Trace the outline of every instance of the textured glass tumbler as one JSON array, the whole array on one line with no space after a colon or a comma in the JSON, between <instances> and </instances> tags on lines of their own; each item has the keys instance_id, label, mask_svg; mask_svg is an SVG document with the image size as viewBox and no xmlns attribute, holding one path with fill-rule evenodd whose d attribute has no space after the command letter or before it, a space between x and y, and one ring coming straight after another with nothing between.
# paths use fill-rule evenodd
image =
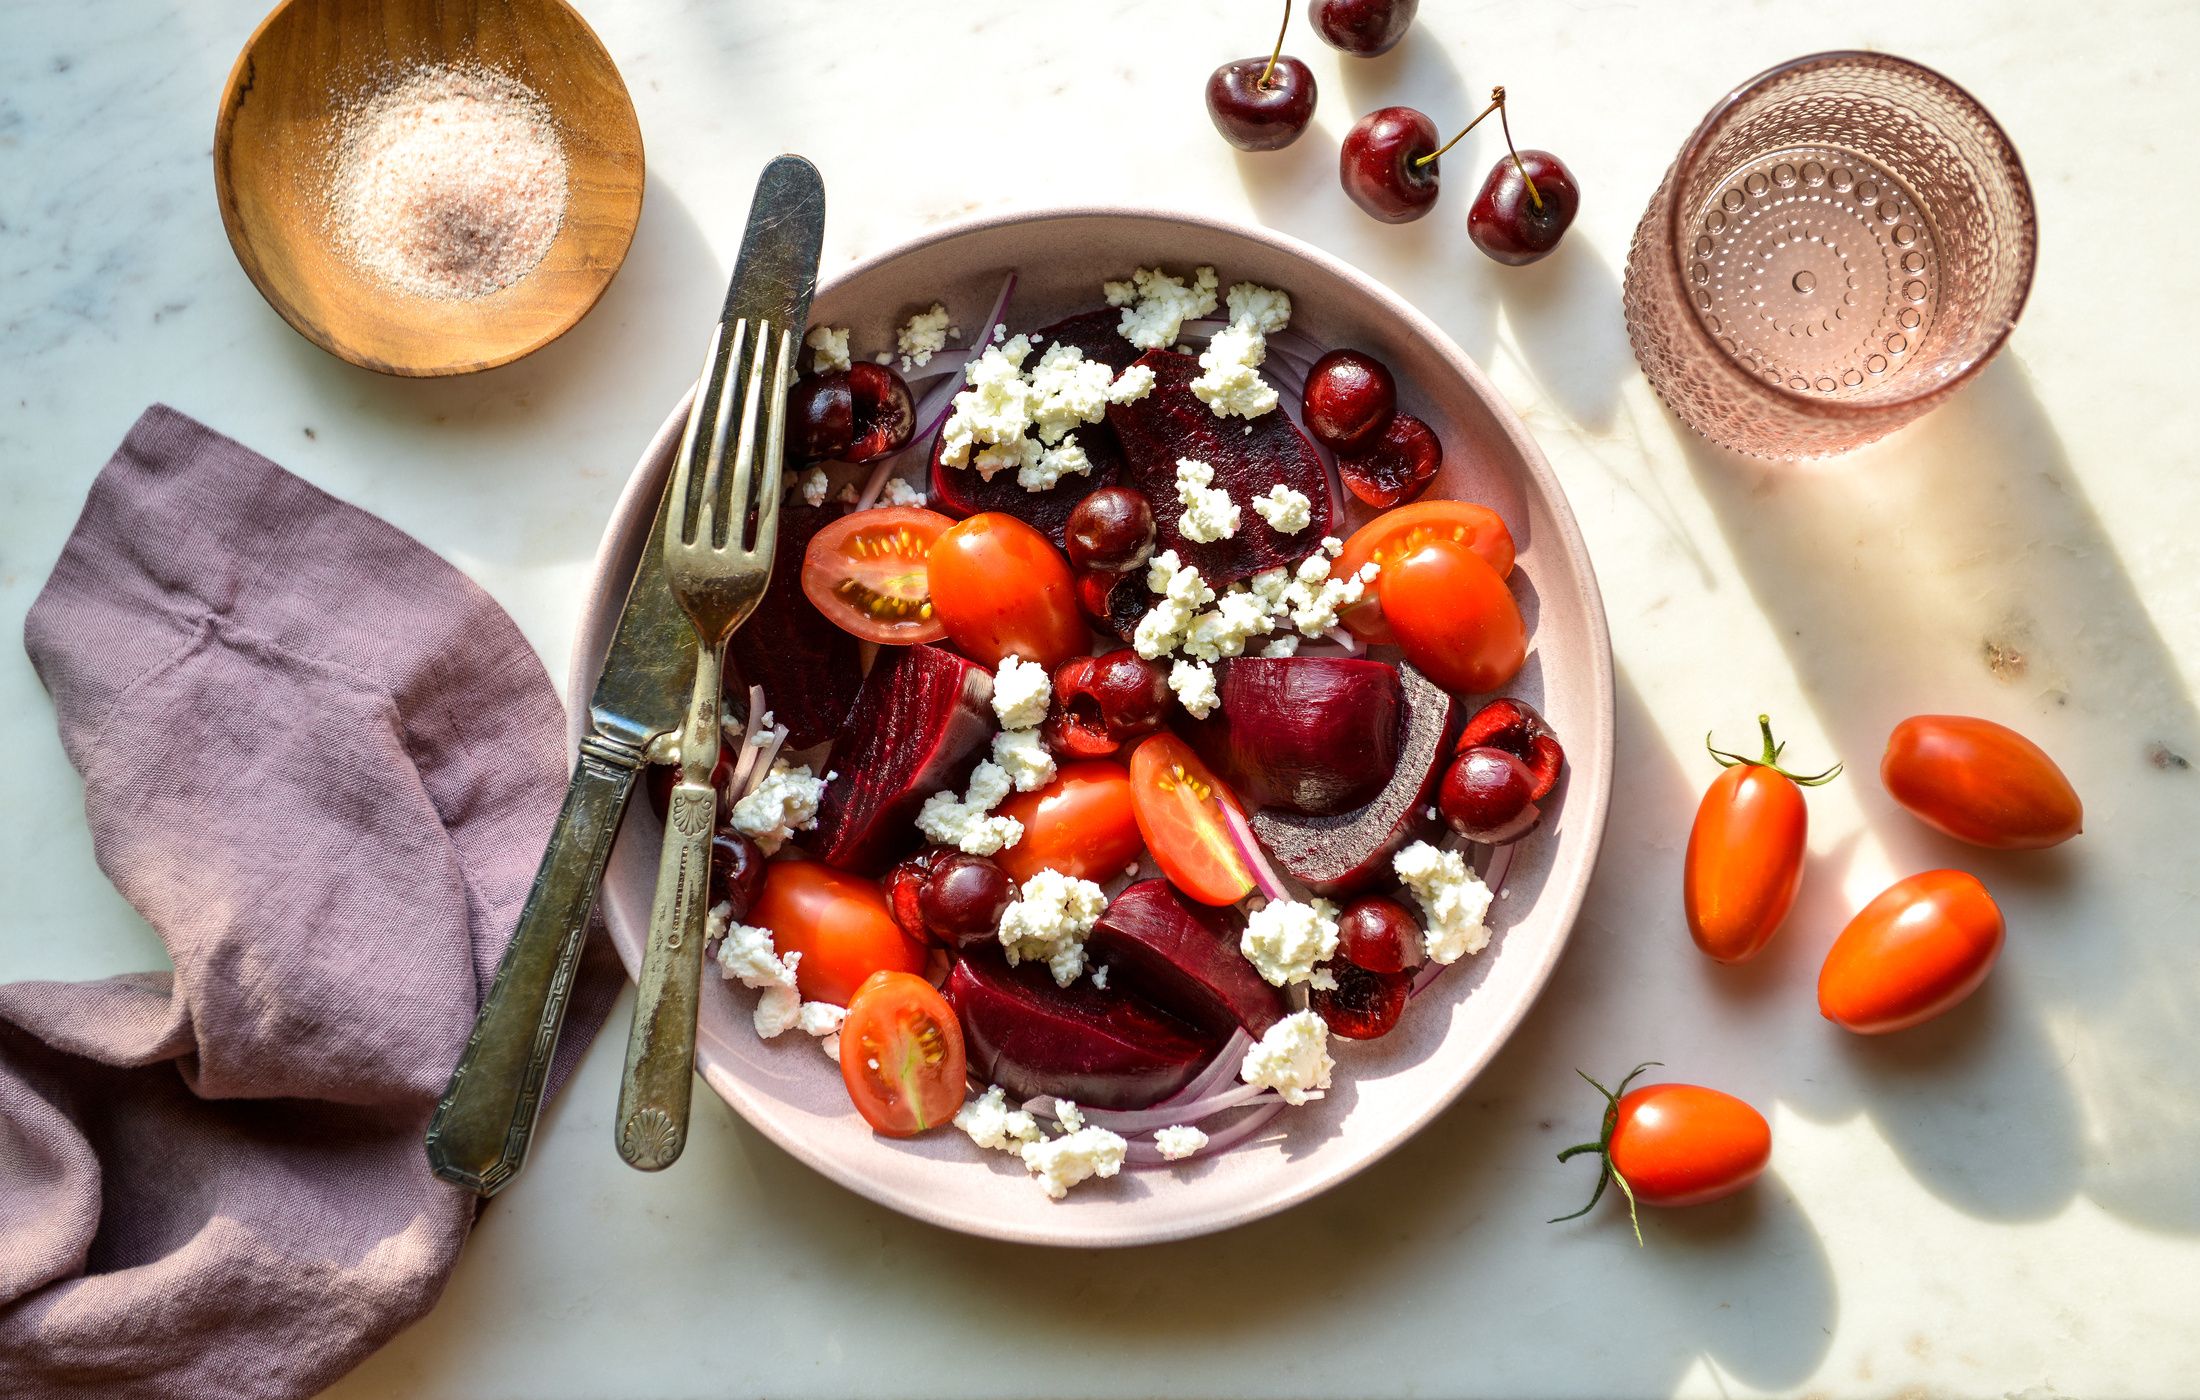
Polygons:
<instances>
[{"instance_id":1,"label":"textured glass tumbler","mask_svg":"<svg viewBox=\"0 0 2200 1400\"><path fill-rule=\"evenodd\" d=\"M2031 193L2018 156L2001 127L1970 95L1931 69L1880 53L1834 52L1801 58L1767 71L1730 94L1704 119L1669 169L1633 236L1625 276L1625 314L1635 354L1659 395L1689 425L1716 444L1761 457L1793 459L1842 453L1878 439L1934 407L1997 352L2023 307L2033 275L2037 229Z\"/></svg>"}]
</instances>

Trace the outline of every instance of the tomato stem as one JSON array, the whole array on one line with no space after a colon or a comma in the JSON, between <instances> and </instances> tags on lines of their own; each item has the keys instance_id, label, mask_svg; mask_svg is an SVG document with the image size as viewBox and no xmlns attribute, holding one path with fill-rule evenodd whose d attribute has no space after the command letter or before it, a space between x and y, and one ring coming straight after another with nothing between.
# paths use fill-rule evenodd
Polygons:
<instances>
[{"instance_id":1,"label":"tomato stem","mask_svg":"<svg viewBox=\"0 0 2200 1400\"><path fill-rule=\"evenodd\" d=\"M1600 1169L1594 1190L1587 1204L1575 1212L1553 1218L1546 1223L1559 1223L1586 1215L1598 1205L1607 1186L1616 1183L1628 1202L1631 1223L1639 1248L1643 1245L1636 1199L1630 1184L1612 1162L1610 1144L1618 1123L1619 1098L1641 1073L1662 1062L1648 1061L1637 1065L1619 1084L1617 1091L1610 1090L1578 1068L1575 1072L1606 1099L1598 1140L1574 1145L1556 1154L1560 1163L1587 1152L1595 1152L1600 1160Z\"/></svg>"},{"instance_id":2,"label":"tomato stem","mask_svg":"<svg viewBox=\"0 0 2200 1400\"><path fill-rule=\"evenodd\" d=\"M1780 774L1800 786L1806 787L1824 785L1840 775L1844 765L1838 762L1822 772L1812 775L1801 775L1784 768L1779 761L1785 749L1785 742L1775 742L1768 715L1760 714L1758 718L1764 746L1759 757L1753 758L1719 749L1713 742L1711 730L1706 733L1706 748L1723 769L1740 766L1762 766Z\"/></svg>"}]
</instances>

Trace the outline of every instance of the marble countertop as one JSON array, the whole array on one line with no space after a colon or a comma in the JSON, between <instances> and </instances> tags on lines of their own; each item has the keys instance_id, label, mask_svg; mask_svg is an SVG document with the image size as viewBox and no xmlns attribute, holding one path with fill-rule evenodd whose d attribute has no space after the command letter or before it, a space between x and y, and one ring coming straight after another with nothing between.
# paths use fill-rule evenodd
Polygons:
<instances>
[{"instance_id":1,"label":"marble countertop","mask_svg":"<svg viewBox=\"0 0 2200 1400\"><path fill-rule=\"evenodd\" d=\"M2071 14L2043 1L1865 8L1779 3L1485 5L1429 0L1416 33L1384 60L1340 60L1301 29L1292 41L1324 89L1314 132L1283 154L1241 157L1210 134L1199 101L1208 68L1267 44L1270 6L838 0L830 5L583 3L633 88L651 163L644 220L624 272L582 326L522 364L449 382L399 382L341 365L288 330L235 266L213 204L208 148L219 87L261 0L0 2L0 632L15 636L100 464L146 402L170 401L415 534L484 583L562 677L583 574L622 478L692 370L760 160L786 148L814 157L832 189L828 268L968 212L1108 199L1178 206L1277 226L1397 286L1482 362L1537 435L1569 492L1599 567L1618 665L1620 771L1605 855L1567 959L1532 1017L1463 1101L1394 1157L1315 1203L1215 1239L1095 1256L1035 1252L946 1235L876 1208L811 1174L703 1095L686 1160L656 1179L625 1170L609 1147L620 1038L603 1038L545 1127L524 1181L490 1209L438 1309L335 1388L335 1396L1070 1395L2163 1395L2200 1388L2200 974L2192 952L2200 755L2200 474L2177 326L2200 306L2194 193L2165 178L2200 103L2178 56L2200 48L2200 9L2132 0ZM1997 112L2026 156L2041 208L2041 274L2009 351L1937 415L1857 457L1805 470L1749 464L1704 447L1661 410L1628 353L1617 280L1632 223L1686 131L1721 91L1778 59L1838 46L1892 49L1950 72ZM160 964L159 942L95 869L49 704L19 649L0 655L7 800L0 808L0 978L94 976ZM1768 709L1803 762L1844 757L1851 776L1811 795L1813 863L1801 903L1773 952L1743 969L1718 969L1688 947L1676 879L1709 727L1738 743ZM1585 186L1584 212L1558 256L1520 271L1487 262L1464 239L1465 196L1493 147L1481 135L1432 218L1396 229L1364 219L1336 189L1335 144L1355 111L1407 101L1451 126L1502 81L1521 140L1563 153ZM1647 1057L1760 1104L1776 1134L1772 1172L1740 1199L1646 1218L1638 1250L1619 1211L1548 1227L1588 1190L1589 1169L1552 1160L1598 1110L1573 1069L1612 1075ZM1851 907L1899 874L1940 863L1972 868L2005 903L2012 942L1984 993L1928 1029L1868 1043L1827 1027L1812 1004L1816 959ZM2023 728L2062 760L2087 798L2088 834L2048 855L1996 856L1946 843L1892 807L1873 775L1891 721L1918 710L1981 713Z\"/></svg>"}]
</instances>

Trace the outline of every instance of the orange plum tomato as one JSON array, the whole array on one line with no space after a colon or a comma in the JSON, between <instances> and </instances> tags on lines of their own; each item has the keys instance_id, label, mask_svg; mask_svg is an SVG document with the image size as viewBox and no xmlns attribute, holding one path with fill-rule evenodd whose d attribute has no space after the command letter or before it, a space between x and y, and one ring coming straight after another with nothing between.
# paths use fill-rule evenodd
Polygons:
<instances>
[{"instance_id":1,"label":"orange plum tomato","mask_svg":"<svg viewBox=\"0 0 2200 1400\"><path fill-rule=\"evenodd\" d=\"M1122 873L1138 856L1143 842L1134 811L1131 779L1122 764L1103 760L1062 762L1054 780L1036 791L1015 794L996 809L998 815L1014 818L1024 826L1022 839L993 858L1019 886L1042 869L1053 869L1070 876L1102 883Z\"/></svg>"},{"instance_id":2,"label":"orange plum tomato","mask_svg":"<svg viewBox=\"0 0 2200 1400\"><path fill-rule=\"evenodd\" d=\"M1791 909L1801 882L1807 834L1807 808L1800 787L1821 785L1839 774L1840 764L1820 774L1798 777L1778 765L1781 746L1773 741L1768 718L1760 716L1764 747L1757 759L1710 749L1725 769L1706 791L1692 825L1684 862L1684 907L1690 934L1701 951L1720 962L1737 963L1755 957L1769 942Z\"/></svg>"},{"instance_id":3,"label":"orange plum tomato","mask_svg":"<svg viewBox=\"0 0 2200 1400\"><path fill-rule=\"evenodd\" d=\"M2081 833L2083 812L2081 801L2065 774L2041 748L2017 732L1990 720L1952 715L1919 715L1903 721L1892 730L1881 764L1881 777L1888 794L1920 820L1955 839L1995 849L2036 849L2055 846Z\"/></svg>"},{"instance_id":4,"label":"orange plum tomato","mask_svg":"<svg viewBox=\"0 0 2200 1400\"><path fill-rule=\"evenodd\" d=\"M1200 903L1218 906L1233 904L1251 891L1255 882L1228 829L1224 807L1243 812L1240 803L1224 784L1209 771L1184 741L1166 732L1145 739L1132 754L1130 772L1135 820L1142 838L1170 884Z\"/></svg>"},{"instance_id":5,"label":"orange plum tomato","mask_svg":"<svg viewBox=\"0 0 2200 1400\"><path fill-rule=\"evenodd\" d=\"M1557 1220L1573 1219L1593 1209L1609 1181L1620 1182L1632 1215L1636 1206L1681 1207L1707 1203L1738 1192L1759 1176L1770 1160L1771 1138L1768 1122L1749 1103L1721 1091L1693 1084L1663 1083L1628 1089L1628 1085L1651 1065L1644 1063L1622 1080L1616 1094L1592 1079L1587 1081L1607 1099L1599 1139L1560 1151L1559 1161L1594 1152L1600 1159L1600 1175L1589 1205Z\"/></svg>"},{"instance_id":6,"label":"orange plum tomato","mask_svg":"<svg viewBox=\"0 0 2200 1400\"><path fill-rule=\"evenodd\" d=\"M1465 501L1433 500L1412 503L1380 514L1349 536L1332 570L1333 577L1348 578L1370 561L1383 567L1432 539L1443 539L1462 544L1480 555L1502 577L1510 577L1515 557L1514 539L1500 517L1487 507ZM1381 582L1380 577L1364 598L1340 614L1343 625L1369 644L1387 644L1396 640L1380 606Z\"/></svg>"},{"instance_id":7,"label":"orange plum tomato","mask_svg":"<svg viewBox=\"0 0 2200 1400\"><path fill-rule=\"evenodd\" d=\"M1460 695L1498 690L1514 677L1525 658L1528 631L1504 578L1478 552L1447 538L1425 542L1382 568L1378 582L1384 614L1408 660L1439 686Z\"/></svg>"},{"instance_id":8,"label":"orange plum tomato","mask_svg":"<svg viewBox=\"0 0 2200 1400\"><path fill-rule=\"evenodd\" d=\"M882 890L875 882L811 861L779 860L769 864L762 890L750 911L747 923L770 930L778 953L800 952L796 975L801 998L845 1006L863 981L878 971L921 973L927 958L922 944L906 935L894 919Z\"/></svg>"},{"instance_id":9,"label":"orange plum tomato","mask_svg":"<svg viewBox=\"0 0 2200 1400\"><path fill-rule=\"evenodd\" d=\"M1967 872L1936 869L1907 877L1882 892L1852 918L1830 948L1821 970L1818 991L1821 1014L1852 1032L1879 1034L1905 1029L1936 1017L1965 999L1983 983L1998 957L2006 935L2003 915L1983 884Z\"/></svg>"},{"instance_id":10,"label":"orange plum tomato","mask_svg":"<svg viewBox=\"0 0 2200 1400\"><path fill-rule=\"evenodd\" d=\"M972 659L993 669L1009 654L1051 669L1090 647L1090 633L1080 613L1069 563L1043 533L1010 515L988 511L957 522L934 541L928 556L932 605L954 645Z\"/></svg>"},{"instance_id":11,"label":"orange plum tomato","mask_svg":"<svg viewBox=\"0 0 2200 1400\"><path fill-rule=\"evenodd\" d=\"M840 1063L845 1085L858 1112L878 1133L898 1137L912 1136L951 1120L966 1099L966 1053L958 1018L943 997L921 975L883 970L870 976L856 991L840 1031Z\"/></svg>"},{"instance_id":12,"label":"orange plum tomato","mask_svg":"<svg viewBox=\"0 0 2200 1400\"><path fill-rule=\"evenodd\" d=\"M805 552L801 577L804 593L829 621L862 640L905 645L939 640L948 633L935 614L928 587L927 558L934 541L955 522L942 514L915 507L884 507L853 512L825 526L812 538Z\"/></svg>"}]
</instances>

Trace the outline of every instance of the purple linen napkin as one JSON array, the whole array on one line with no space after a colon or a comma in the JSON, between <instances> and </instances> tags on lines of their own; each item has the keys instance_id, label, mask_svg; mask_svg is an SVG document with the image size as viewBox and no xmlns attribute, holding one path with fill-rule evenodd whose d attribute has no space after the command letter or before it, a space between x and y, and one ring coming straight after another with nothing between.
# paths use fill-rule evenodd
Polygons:
<instances>
[{"instance_id":1,"label":"purple linen napkin","mask_svg":"<svg viewBox=\"0 0 2200 1400\"><path fill-rule=\"evenodd\" d=\"M522 905L564 790L561 705L537 657L492 599L419 543L174 410L147 410L95 483L80 521L25 627L30 656L53 697L66 750L82 776L98 864L168 945L174 973L0 986L0 1396L295 1398L320 1390L433 1305L473 1219L475 1198L429 1176L421 1136ZM591 939L551 1081L560 1083L605 1015L623 977L600 929Z\"/></svg>"}]
</instances>

